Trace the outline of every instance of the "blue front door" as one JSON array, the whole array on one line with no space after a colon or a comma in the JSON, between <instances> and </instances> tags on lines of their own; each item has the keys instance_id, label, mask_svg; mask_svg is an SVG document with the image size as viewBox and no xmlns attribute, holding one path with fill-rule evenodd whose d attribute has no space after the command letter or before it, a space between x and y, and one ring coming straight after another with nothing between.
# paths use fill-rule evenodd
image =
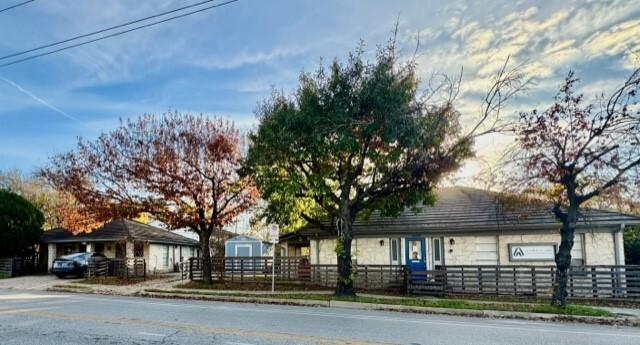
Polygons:
<instances>
[{"instance_id":1,"label":"blue front door","mask_svg":"<svg viewBox=\"0 0 640 345\"><path fill-rule=\"evenodd\" d=\"M405 252L406 264L410 272L417 271L423 271L427 269L426 262L426 253L425 238L406 238Z\"/></svg>"}]
</instances>

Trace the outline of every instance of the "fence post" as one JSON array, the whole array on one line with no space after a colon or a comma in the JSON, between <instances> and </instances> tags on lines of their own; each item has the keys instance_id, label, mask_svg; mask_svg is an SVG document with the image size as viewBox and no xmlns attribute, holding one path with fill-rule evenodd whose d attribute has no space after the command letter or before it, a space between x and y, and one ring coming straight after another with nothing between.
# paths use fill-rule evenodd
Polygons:
<instances>
[{"instance_id":1,"label":"fence post","mask_svg":"<svg viewBox=\"0 0 640 345\"><path fill-rule=\"evenodd\" d=\"M531 285L533 296L537 296L536 276L536 274L535 267L533 267L531 269L531 273L532 283Z\"/></svg>"},{"instance_id":2,"label":"fence post","mask_svg":"<svg viewBox=\"0 0 640 345\"><path fill-rule=\"evenodd\" d=\"M597 281L596 268L594 267L591 268L592 276L592 281L593 293L594 293L593 297L596 298L597 298Z\"/></svg>"},{"instance_id":3,"label":"fence post","mask_svg":"<svg viewBox=\"0 0 640 345\"><path fill-rule=\"evenodd\" d=\"M478 285L479 293L482 293L483 290L482 267L478 267Z\"/></svg>"},{"instance_id":4,"label":"fence post","mask_svg":"<svg viewBox=\"0 0 640 345\"><path fill-rule=\"evenodd\" d=\"M408 274L409 276L408 267L409 266L403 265L402 268L403 274L403 278L404 288L406 293L410 293L412 292L409 285L409 279Z\"/></svg>"}]
</instances>

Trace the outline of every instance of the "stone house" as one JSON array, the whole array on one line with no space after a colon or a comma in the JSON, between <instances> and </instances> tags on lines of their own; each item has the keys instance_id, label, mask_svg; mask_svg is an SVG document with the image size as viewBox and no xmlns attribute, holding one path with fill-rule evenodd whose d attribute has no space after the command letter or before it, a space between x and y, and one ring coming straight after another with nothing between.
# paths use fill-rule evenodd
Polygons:
<instances>
[{"instance_id":1,"label":"stone house","mask_svg":"<svg viewBox=\"0 0 640 345\"><path fill-rule=\"evenodd\" d=\"M200 256L200 245L198 241L155 227L134 221L121 219L112 221L89 233L82 233L75 235L64 229L59 228L45 231L40 239L40 258L47 258L48 267L51 267L55 258L67 254L81 252L99 252L110 258L128 258L141 257L145 259L147 266L147 271L151 273L168 272L174 271L177 264L185 258Z\"/></svg>"},{"instance_id":2,"label":"stone house","mask_svg":"<svg viewBox=\"0 0 640 345\"><path fill-rule=\"evenodd\" d=\"M354 227L353 256L358 265L405 265L417 269L431 269L444 265L554 265L554 256L560 241L559 225L547 207L529 206L514 210L501 209L494 193L488 191L463 187L440 188L435 206L424 206L418 214L406 209L399 217L382 217L375 213L366 220L355 220ZM596 209L587 209L576 227L575 243L572 251L573 265L624 265L623 230L627 226L640 224L640 217ZM318 227L310 226L295 232L281 236L279 246L282 256L296 256L308 250L311 264L336 264L335 236Z\"/></svg>"}]
</instances>

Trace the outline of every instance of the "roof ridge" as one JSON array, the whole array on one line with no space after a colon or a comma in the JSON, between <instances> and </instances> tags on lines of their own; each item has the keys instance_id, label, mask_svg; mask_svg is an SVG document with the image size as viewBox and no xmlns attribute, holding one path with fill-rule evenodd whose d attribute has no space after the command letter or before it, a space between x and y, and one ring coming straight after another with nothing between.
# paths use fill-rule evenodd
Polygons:
<instances>
[{"instance_id":1,"label":"roof ridge","mask_svg":"<svg viewBox=\"0 0 640 345\"><path fill-rule=\"evenodd\" d=\"M127 224L127 220L123 218L124 219L120 219L127 233L127 238L134 239L132 234Z\"/></svg>"}]
</instances>

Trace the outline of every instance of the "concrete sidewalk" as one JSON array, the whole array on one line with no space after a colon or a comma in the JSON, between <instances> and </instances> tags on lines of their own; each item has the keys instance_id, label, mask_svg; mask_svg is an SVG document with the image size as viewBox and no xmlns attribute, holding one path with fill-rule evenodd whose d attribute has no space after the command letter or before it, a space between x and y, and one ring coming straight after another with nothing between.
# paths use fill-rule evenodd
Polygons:
<instances>
[{"instance_id":1,"label":"concrete sidewalk","mask_svg":"<svg viewBox=\"0 0 640 345\"><path fill-rule=\"evenodd\" d=\"M570 319L581 322L585 322L591 317L573 317L565 315L525 313L519 312L470 310L423 307L416 307L387 304L377 304L339 301L325 301L302 299L278 298L278 296L296 294L300 295L311 294L319 294L328 295L332 294L334 290L294 291L260 291L180 289L195 293L195 295L175 294L170 291L180 288L175 287L185 282L179 273L172 273L158 279L151 279L136 284L119 286L115 285L84 284L76 279L59 279L51 275L21 277L0 280L0 289L55 291L128 296L142 296L172 298L185 298L219 300L252 303L261 303L295 305L308 305L332 307L387 310L441 314L492 317L508 317L525 319L566 320ZM640 326L640 309L612 307L593 306L613 313L619 316L619 320L626 320L631 325ZM416 297L391 296L362 293L358 296L389 299L410 299ZM212 294L241 294L245 296L231 296L197 295L198 292ZM509 302L469 300L478 303L511 303ZM609 318L592 318L589 322L600 323ZM148 290L156 290L162 292L145 292Z\"/></svg>"}]
</instances>

